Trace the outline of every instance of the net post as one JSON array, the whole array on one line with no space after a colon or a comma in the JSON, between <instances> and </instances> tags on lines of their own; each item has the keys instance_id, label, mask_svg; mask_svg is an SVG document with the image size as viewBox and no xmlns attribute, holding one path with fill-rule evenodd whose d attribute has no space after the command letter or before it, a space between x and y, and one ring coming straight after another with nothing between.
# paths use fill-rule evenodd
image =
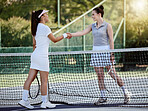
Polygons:
<instances>
[{"instance_id":1,"label":"net post","mask_svg":"<svg viewBox=\"0 0 148 111\"><path fill-rule=\"evenodd\" d=\"M86 57L85 53L83 57L85 58L83 58L84 64L83 68L84 67L83 69L85 74L86 70ZM87 50L85 48L86 45L85 42L85 35L83 35L83 51ZM85 16L83 16L83 31L85 28Z\"/></svg>"},{"instance_id":2,"label":"net post","mask_svg":"<svg viewBox=\"0 0 148 111\"><path fill-rule=\"evenodd\" d=\"M58 1L58 28L60 28L60 0L56 0Z\"/></svg>"},{"instance_id":3,"label":"net post","mask_svg":"<svg viewBox=\"0 0 148 111\"><path fill-rule=\"evenodd\" d=\"M125 44L126 40L126 0L123 0L124 4L123 2L124 8L123 6L124 10L124 16L123 14L124 21L124 23L123 26L124 24L123 29L123 48L125 48L126 42ZM125 65L125 54L123 54L123 65ZM123 70L125 70L124 68Z\"/></svg>"},{"instance_id":4,"label":"net post","mask_svg":"<svg viewBox=\"0 0 148 111\"><path fill-rule=\"evenodd\" d=\"M85 51L85 35L83 35L83 51ZM83 31L85 28L85 15L83 18Z\"/></svg>"},{"instance_id":5,"label":"net post","mask_svg":"<svg viewBox=\"0 0 148 111\"><path fill-rule=\"evenodd\" d=\"M124 0L124 16L123 14L124 18L124 22L123 35L123 48L125 48L126 44L126 0Z\"/></svg>"},{"instance_id":6,"label":"net post","mask_svg":"<svg viewBox=\"0 0 148 111\"><path fill-rule=\"evenodd\" d=\"M0 24L0 49L1 47L1 22Z\"/></svg>"}]
</instances>

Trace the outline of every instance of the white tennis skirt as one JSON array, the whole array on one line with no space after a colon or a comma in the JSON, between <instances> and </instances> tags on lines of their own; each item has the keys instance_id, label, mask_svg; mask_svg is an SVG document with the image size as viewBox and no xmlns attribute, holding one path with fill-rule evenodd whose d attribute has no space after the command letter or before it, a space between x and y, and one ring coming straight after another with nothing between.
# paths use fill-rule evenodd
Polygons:
<instances>
[{"instance_id":1,"label":"white tennis skirt","mask_svg":"<svg viewBox=\"0 0 148 111\"><path fill-rule=\"evenodd\" d=\"M111 59L110 61L111 54L109 52L103 53L105 52L101 53L95 53L91 54L91 59L90 66L96 67L100 67L111 66L112 64ZM106 46L93 46L93 51L105 50L109 50L110 48L110 46L108 45Z\"/></svg>"},{"instance_id":2,"label":"white tennis skirt","mask_svg":"<svg viewBox=\"0 0 148 111\"><path fill-rule=\"evenodd\" d=\"M49 72L49 62L48 55L44 54L46 55L42 55L37 53L32 53L31 58L31 64L30 68L32 69L36 69L36 70Z\"/></svg>"}]
</instances>

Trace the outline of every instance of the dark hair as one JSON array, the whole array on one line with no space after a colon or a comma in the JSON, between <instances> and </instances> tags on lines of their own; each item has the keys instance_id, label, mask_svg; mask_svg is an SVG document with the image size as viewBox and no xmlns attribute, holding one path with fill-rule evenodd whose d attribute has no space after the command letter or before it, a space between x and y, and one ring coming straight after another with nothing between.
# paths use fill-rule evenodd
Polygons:
<instances>
[{"instance_id":1,"label":"dark hair","mask_svg":"<svg viewBox=\"0 0 148 111\"><path fill-rule=\"evenodd\" d=\"M34 37L36 34L37 26L40 21L41 16L39 19L38 17L42 12L44 10L37 10L39 11L34 11L32 12L31 21L31 32Z\"/></svg>"},{"instance_id":2,"label":"dark hair","mask_svg":"<svg viewBox=\"0 0 148 111\"><path fill-rule=\"evenodd\" d=\"M101 4L101 6L93 9L94 12L95 10L97 14L101 13L101 17L103 17L104 13L104 8Z\"/></svg>"}]
</instances>

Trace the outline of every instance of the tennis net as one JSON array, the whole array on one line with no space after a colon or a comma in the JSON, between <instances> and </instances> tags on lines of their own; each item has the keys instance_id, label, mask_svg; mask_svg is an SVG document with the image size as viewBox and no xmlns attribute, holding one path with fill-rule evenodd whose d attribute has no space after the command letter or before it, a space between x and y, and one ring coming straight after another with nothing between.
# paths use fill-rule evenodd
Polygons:
<instances>
[{"instance_id":1,"label":"tennis net","mask_svg":"<svg viewBox=\"0 0 148 111\"><path fill-rule=\"evenodd\" d=\"M148 106L148 48L134 48L130 49L121 49L96 51L84 51L62 52L53 52L49 54L50 67L49 78L48 92L49 96L49 100L53 102L59 102L71 104L92 104L98 100L100 96L100 92L99 88L98 77L94 69L94 65L96 68L98 64L106 64L103 59L110 58L110 54L113 53L114 55L114 63L113 67L115 68L117 75L121 78L124 83L125 88L130 92L131 99L128 105L141 105ZM12 105L17 104L17 102L21 100L23 85L27 77L30 65L30 59L31 53L0 53L0 105ZM107 102L103 104L122 104L124 100L124 95L121 88L117 85L116 76L114 81L108 73L104 67L104 76L105 74L104 83L105 87L107 90L106 97L107 95ZM41 103L41 94L39 90L40 88L40 76L38 73L38 79L35 79L32 84L30 90L30 94L29 99L32 104L36 104ZM109 63L113 63L109 60L108 61Z\"/></svg>"}]
</instances>

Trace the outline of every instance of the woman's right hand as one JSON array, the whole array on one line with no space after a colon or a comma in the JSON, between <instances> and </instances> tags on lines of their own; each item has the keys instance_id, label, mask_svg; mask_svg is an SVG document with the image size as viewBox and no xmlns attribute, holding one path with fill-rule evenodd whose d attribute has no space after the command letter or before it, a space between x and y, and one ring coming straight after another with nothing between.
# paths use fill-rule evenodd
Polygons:
<instances>
[{"instance_id":1,"label":"woman's right hand","mask_svg":"<svg viewBox=\"0 0 148 111\"><path fill-rule=\"evenodd\" d=\"M71 39L72 37L71 33L67 33L66 32L67 36L66 38Z\"/></svg>"}]
</instances>

